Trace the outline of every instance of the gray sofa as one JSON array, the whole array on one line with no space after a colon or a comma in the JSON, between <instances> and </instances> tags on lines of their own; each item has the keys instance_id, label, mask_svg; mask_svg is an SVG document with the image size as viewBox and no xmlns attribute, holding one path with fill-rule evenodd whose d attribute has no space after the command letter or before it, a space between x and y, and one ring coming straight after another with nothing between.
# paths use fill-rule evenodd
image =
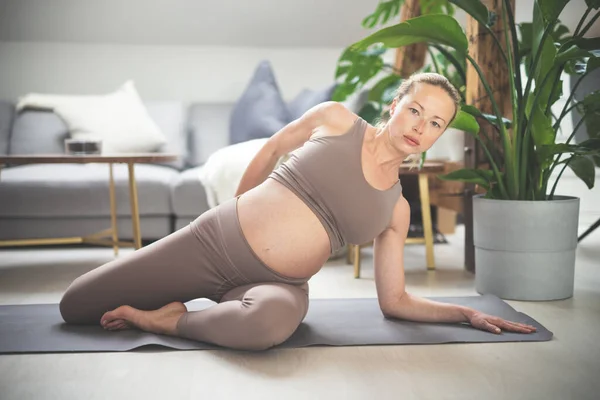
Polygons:
<instances>
[{"instance_id":1,"label":"gray sofa","mask_svg":"<svg viewBox=\"0 0 600 400\"><path fill-rule=\"evenodd\" d=\"M197 173L211 153L229 144L229 122L234 103L206 103L186 104L175 102L145 102L148 111L168 139L168 144L159 151L180 154L180 160L174 163L158 164L136 164L135 170L138 192L142 240L156 240L186 225L209 208L204 190ZM7 166L0 171L0 240L84 236L110 227L108 166L104 164L40 164ZM63 141L68 135L67 127L57 115L51 112L32 110L16 113L12 102L0 102L0 155L21 154L64 153ZM115 177L119 238L132 239L131 217L126 164L117 164L114 169Z\"/></svg>"}]
</instances>

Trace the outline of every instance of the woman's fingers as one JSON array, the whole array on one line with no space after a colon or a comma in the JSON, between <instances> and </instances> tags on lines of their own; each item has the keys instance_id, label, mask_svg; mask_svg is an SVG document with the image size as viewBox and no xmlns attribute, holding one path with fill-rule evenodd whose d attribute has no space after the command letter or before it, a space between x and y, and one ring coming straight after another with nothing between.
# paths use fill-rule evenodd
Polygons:
<instances>
[{"instance_id":1,"label":"woman's fingers","mask_svg":"<svg viewBox=\"0 0 600 400\"><path fill-rule=\"evenodd\" d=\"M527 333L531 333L536 331L537 329L534 327L529 325L503 320L496 322L498 325L504 329L517 332Z\"/></svg>"},{"instance_id":2,"label":"woman's fingers","mask_svg":"<svg viewBox=\"0 0 600 400\"><path fill-rule=\"evenodd\" d=\"M494 333L500 333L501 331L499 327L494 325L489 322L484 320L483 323L483 328L488 331Z\"/></svg>"}]
</instances>

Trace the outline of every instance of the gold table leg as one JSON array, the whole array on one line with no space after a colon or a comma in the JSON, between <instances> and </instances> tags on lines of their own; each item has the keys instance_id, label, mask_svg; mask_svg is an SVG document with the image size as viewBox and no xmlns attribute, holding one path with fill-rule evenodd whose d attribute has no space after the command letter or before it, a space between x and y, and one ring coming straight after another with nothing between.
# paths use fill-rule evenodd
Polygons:
<instances>
[{"instance_id":1,"label":"gold table leg","mask_svg":"<svg viewBox=\"0 0 600 400\"><path fill-rule=\"evenodd\" d=\"M111 216L111 228L92 234L86 236L54 238L41 238L10 240L0 240L0 247L28 246L49 245L86 244L93 244L107 246L112 246L116 257L118 255L119 247L128 247L132 246L137 249L141 248L141 238L139 217L137 193L133 168L133 163L129 164L130 199L133 217L133 227L134 243L118 241L118 233L116 221L116 207L113 164L109 162L109 185ZM4 165L0 163L0 174ZM111 239L102 239L105 237L111 235Z\"/></svg>"},{"instance_id":2,"label":"gold table leg","mask_svg":"<svg viewBox=\"0 0 600 400\"><path fill-rule=\"evenodd\" d=\"M141 248L141 237L139 216L139 212L137 191L134 172L134 165L133 161L128 163L129 180L130 198L132 218L134 246L136 250Z\"/></svg>"},{"instance_id":3,"label":"gold table leg","mask_svg":"<svg viewBox=\"0 0 600 400\"><path fill-rule=\"evenodd\" d=\"M115 188L114 184L113 163L109 163L109 193L110 199L111 221L113 248L115 256L118 256L119 249L118 240L118 235L116 219L116 209Z\"/></svg>"},{"instance_id":4,"label":"gold table leg","mask_svg":"<svg viewBox=\"0 0 600 400\"><path fill-rule=\"evenodd\" d=\"M352 245L353 256L354 266L354 278L357 279L360 277L361 258L360 249L360 245Z\"/></svg>"},{"instance_id":5,"label":"gold table leg","mask_svg":"<svg viewBox=\"0 0 600 400\"><path fill-rule=\"evenodd\" d=\"M426 251L426 256L427 268L434 271L435 267L433 245L433 232L431 215L430 204L428 180L428 174L419 174L419 186L421 207Z\"/></svg>"}]
</instances>

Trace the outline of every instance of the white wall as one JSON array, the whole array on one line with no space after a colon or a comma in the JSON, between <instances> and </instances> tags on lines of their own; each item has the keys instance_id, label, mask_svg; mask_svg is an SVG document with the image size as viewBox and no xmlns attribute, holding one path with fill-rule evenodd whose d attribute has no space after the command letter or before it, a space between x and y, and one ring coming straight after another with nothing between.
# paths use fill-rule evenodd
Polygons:
<instances>
[{"instance_id":1,"label":"white wall","mask_svg":"<svg viewBox=\"0 0 600 400\"><path fill-rule=\"evenodd\" d=\"M321 88L333 82L336 62L341 52L342 48L304 48L177 46L164 46L23 42L0 42L0 98L12 100L29 92L93 94L113 91L127 79L133 79L143 100L234 101L239 97L250 78L257 64L264 59L270 59L284 97L291 98L305 87Z\"/></svg>"},{"instance_id":2,"label":"white wall","mask_svg":"<svg viewBox=\"0 0 600 400\"><path fill-rule=\"evenodd\" d=\"M348 0L254 0L250 2L239 0L126 0L0 0L0 99L12 100L29 92L76 93L104 93L114 90L127 79L134 80L143 99L154 100L235 101L242 92L258 62L268 58L273 64L284 98L289 99L305 87L316 88L324 87L333 81L336 62L344 47L367 35L369 31L361 27L361 20L374 10L379 0L362 0L349 6ZM585 7L585 0L572 0L561 16L561 20L573 30ZM519 0L517 4L516 21L531 20L532 0ZM455 16L464 27L466 19L465 13L458 10ZM600 19L589 34L600 32Z\"/></svg>"}]
</instances>

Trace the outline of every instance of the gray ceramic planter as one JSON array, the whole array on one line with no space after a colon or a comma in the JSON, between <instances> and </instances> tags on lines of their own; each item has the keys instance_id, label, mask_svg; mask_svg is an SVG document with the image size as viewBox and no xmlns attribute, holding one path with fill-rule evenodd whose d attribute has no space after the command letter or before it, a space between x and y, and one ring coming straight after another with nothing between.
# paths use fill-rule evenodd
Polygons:
<instances>
[{"instance_id":1,"label":"gray ceramic planter","mask_svg":"<svg viewBox=\"0 0 600 400\"><path fill-rule=\"evenodd\" d=\"M473 197L475 261L476 269L476 291L481 294L494 294L503 299L540 301L566 299L573 296L575 259L580 198L556 196L554 201L514 201L485 199L482 194Z\"/></svg>"}]
</instances>

